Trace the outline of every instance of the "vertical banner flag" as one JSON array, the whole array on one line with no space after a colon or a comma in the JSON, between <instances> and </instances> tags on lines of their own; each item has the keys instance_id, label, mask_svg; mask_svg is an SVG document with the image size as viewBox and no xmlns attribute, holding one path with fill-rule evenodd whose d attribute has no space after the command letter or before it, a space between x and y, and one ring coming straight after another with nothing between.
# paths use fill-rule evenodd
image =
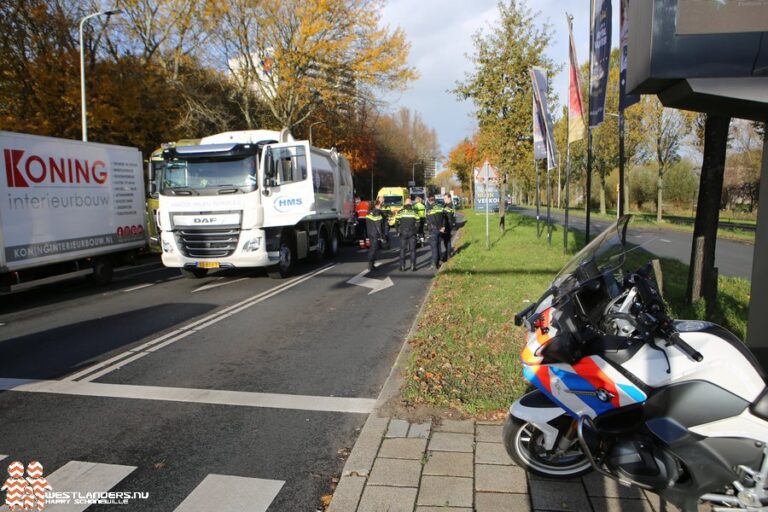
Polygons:
<instances>
[{"instance_id":1,"label":"vertical banner flag","mask_svg":"<svg viewBox=\"0 0 768 512\"><path fill-rule=\"evenodd\" d=\"M548 109L547 98L547 73L545 69L540 67L532 67L530 70L534 95L534 102L538 110L540 127L543 128L546 150L548 170L557 167L557 161L556 148L554 140L554 132L552 119Z\"/></svg>"},{"instance_id":2,"label":"vertical banner flag","mask_svg":"<svg viewBox=\"0 0 768 512\"><path fill-rule=\"evenodd\" d=\"M546 146L543 130L543 119L534 94L532 97L533 127L533 139L534 159L537 160L545 159L547 157Z\"/></svg>"},{"instance_id":3,"label":"vertical banner flag","mask_svg":"<svg viewBox=\"0 0 768 512\"><path fill-rule=\"evenodd\" d=\"M569 37L569 100L568 123L568 144L585 138L586 134L586 130L579 76L579 70L572 30L572 25L570 16L568 17Z\"/></svg>"},{"instance_id":4,"label":"vertical banner flag","mask_svg":"<svg viewBox=\"0 0 768 512\"><path fill-rule=\"evenodd\" d=\"M589 127L595 127L602 123L604 119L606 94L609 70L612 14L611 9L611 0L591 0L595 2L594 17L592 21L592 48L590 78Z\"/></svg>"},{"instance_id":5,"label":"vertical banner flag","mask_svg":"<svg viewBox=\"0 0 768 512\"><path fill-rule=\"evenodd\" d=\"M620 89L619 110L623 110L632 105L640 100L640 95L626 95L626 76L627 70L628 48L629 23L628 16L628 0L620 0Z\"/></svg>"}]
</instances>

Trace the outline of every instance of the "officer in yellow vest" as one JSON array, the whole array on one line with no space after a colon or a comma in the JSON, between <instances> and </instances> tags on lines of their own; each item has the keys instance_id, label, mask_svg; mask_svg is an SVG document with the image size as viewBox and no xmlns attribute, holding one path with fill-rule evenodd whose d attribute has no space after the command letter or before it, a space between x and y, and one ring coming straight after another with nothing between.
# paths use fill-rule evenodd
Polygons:
<instances>
[{"instance_id":1,"label":"officer in yellow vest","mask_svg":"<svg viewBox=\"0 0 768 512\"><path fill-rule=\"evenodd\" d=\"M385 228L386 219L380 209L383 203L383 198L379 197L376 201L374 206L369 211L366 217L366 224L367 234L370 244L368 251L368 270L371 271L375 268L375 261L377 252L386 235Z\"/></svg>"},{"instance_id":2,"label":"officer in yellow vest","mask_svg":"<svg viewBox=\"0 0 768 512\"><path fill-rule=\"evenodd\" d=\"M445 248L444 252L442 254L442 261L445 262L452 256L452 249L451 242L452 232L456 225L454 205L450 194L444 194L444 204L443 209L445 230L441 234L441 238L444 244Z\"/></svg>"},{"instance_id":3,"label":"officer in yellow vest","mask_svg":"<svg viewBox=\"0 0 768 512\"><path fill-rule=\"evenodd\" d=\"M424 241L424 229L426 214L426 207L423 202L421 196L416 196L413 206L418 215L419 219L417 234L417 239L420 245L423 245Z\"/></svg>"},{"instance_id":4,"label":"officer in yellow vest","mask_svg":"<svg viewBox=\"0 0 768 512\"><path fill-rule=\"evenodd\" d=\"M396 218L398 222L400 238L400 270L405 271L406 251L410 252L411 266L411 270L416 272L416 238L419 220L418 214L413 206L411 198L406 198L404 206L397 214Z\"/></svg>"},{"instance_id":5,"label":"officer in yellow vest","mask_svg":"<svg viewBox=\"0 0 768 512\"><path fill-rule=\"evenodd\" d=\"M431 268L437 269L440 265L440 239L441 235L445 230L445 223L443 209L441 205L435 201L434 195L429 194L426 212L426 225L429 243L431 250Z\"/></svg>"}]
</instances>

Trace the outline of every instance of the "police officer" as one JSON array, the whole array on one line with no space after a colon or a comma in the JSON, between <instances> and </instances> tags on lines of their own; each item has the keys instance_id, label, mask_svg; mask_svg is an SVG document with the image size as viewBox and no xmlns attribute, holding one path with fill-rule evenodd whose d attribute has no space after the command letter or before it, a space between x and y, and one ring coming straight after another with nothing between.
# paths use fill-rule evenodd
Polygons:
<instances>
[{"instance_id":1,"label":"police officer","mask_svg":"<svg viewBox=\"0 0 768 512\"><path fill-rule=\"evenodd\" d=\"M426 213L426 208L424 204L421 196L416 196L414 206L413 204L414 209L417 213L419 218L418 229L418 239L419 243L423 245L424 241L424 229Z\"/></svg>"},{"instance_id":2,"label":"police officer","mask_svg":"<svg viewBox=\"0 0 768 512\"><path fill-rule=\"evenodd\" d=\"M368 271L375 269L375 261L377 252L385 236L385 224L386 220L380 208L383 202L381 198L377 198L374 206L369 211L366 217L366 228L368 237L370 241L370 246L368 250Z\"/></svg>"},{"instance_id":3,"label":"police officer","mask_svg":"<svg viewBox=\"0 0 768 512\"><path fill-rule=\"evenodd\" d=\"M428 201L426 209L426 225L431 253L431 268L439 268L440 264L440 239L441 233L445 231L444 223L445 225L443 209L441 205L436 203L434 195L430 194L428 197Z\"/></svg>"},{"instance_id":4,"label":"police officer","mask_svg":"<svg viewBox=\"0 0 768 512\"><path fill-rule=\"evenodd\" d=\"M410 252L411 266L411 270L416 272L416 237L419 221L419 217L412 203L411 198L406 198L403 208L397 213L396 218L398 222L400 238L400 270L405 271L406 251Z\"/></svg>"},{"instance_id":5,"label":"police officer","mask_svg":"<svg viewBox=\"0 0 768 512\"><path fill-rule=\"evenodd\" d=\"M444 244L445 248L444 252L442 254L442 261L445 262L451 257L452 248L451 241L452 232L455 227L455 211L453 207L453 202L451 196L448 194L444 194L444 204L443 208L444 218L444 230L441 234L441 238Z\"/></svg>"}]
</instances>

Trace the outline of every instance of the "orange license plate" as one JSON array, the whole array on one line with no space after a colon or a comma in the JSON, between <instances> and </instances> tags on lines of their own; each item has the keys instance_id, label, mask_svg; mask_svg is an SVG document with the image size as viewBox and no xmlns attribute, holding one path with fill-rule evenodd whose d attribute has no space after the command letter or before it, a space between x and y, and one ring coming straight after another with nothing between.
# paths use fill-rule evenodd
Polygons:
<instances>
[{"instance_id":1,"label":"orange license plate","mask_svg":"<svg viewBox=\"0 0 768 512\"><path fill-rule=\"evenodd\" d=\"M216 269L220 268L220 263L218 262L210 262L207 261L203 262L197 262L197 266L198 268L207 269Z\"/></svg>"}]
</instances>

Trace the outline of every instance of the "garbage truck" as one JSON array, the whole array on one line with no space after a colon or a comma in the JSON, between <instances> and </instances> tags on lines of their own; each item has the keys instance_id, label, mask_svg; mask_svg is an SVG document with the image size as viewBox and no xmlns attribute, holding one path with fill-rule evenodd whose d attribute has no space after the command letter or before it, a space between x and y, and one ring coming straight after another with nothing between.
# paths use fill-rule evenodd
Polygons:
<instances>
[{"instance_id":1,"label":"garbage truck","mask_svg":"<svg viewBox=\"0 0 768 512\"><path fill-rule=\"evenodd\" d=\"M0 178L0 290L7 292L90 274L97 283L107 283L112 279L113 266L131 261L146 245L145 200L141 152L137 148L0 131L0 149L4 171Z\"/></svg>"},{"instance_id":2,"label":"garbage truck","mask_svg":"<svg viewBox=\"0 0 768 512\"><path fill-rule=\"evenodd\" d=\"M167 147L163 152L164 165L160 171L158 222L163 263L169 267L178 267L186 277L199 278L216 269L264 267L271 277L284 277L290 274L298 260L332 258L337 254L341 243L354 237L354 209L352 176L349 162L334 149L312 147L308 141L294 140L288 131L248 130L221 133L202 138L199 145Z\"/></svg>"}]
</instances>

